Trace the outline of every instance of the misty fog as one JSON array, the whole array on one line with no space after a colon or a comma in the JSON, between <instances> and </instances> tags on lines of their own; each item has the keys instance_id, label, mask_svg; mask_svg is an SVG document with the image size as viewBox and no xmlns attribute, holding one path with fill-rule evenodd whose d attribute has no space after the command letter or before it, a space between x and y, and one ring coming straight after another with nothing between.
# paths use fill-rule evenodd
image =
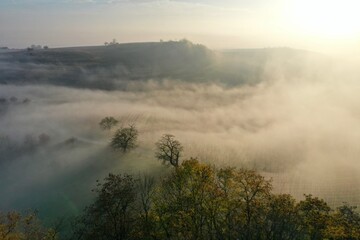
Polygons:
<instances>
[{"instance_id":1,"label":"misty fog","mask_svg":"<svg viewBox=\"0 0 360 240\"><path fill-rule=\"evenodd\" d=\"M271 80L257 84L231 87L224 87L214 83L188 83L169 79L160 81L152 79L127 83L127 91L110 91L83 89L46 85L1 85L0 98L7 100L2 105L0 119L0 135L5 143L16 146L15 152L3 147L0 167L1 189L0 196L1 208L11 209L16 207L21 209L36 208L51 217L78 213L91 196L90 190L97 179L101 179L109 172L126 172L135 173L161 171L162 165L154 157L154 144L164 132L173 134L183 143L185 151L183 159L195 157L203 161L226 166L231 165L256 169L274 181L275 192L290 193L299 198L305 193L312 193L324 198L334 206L346 201L352 204L360 204L359 185L360 164L358 160L360 153L360 105L359 86L356 81L359 75L349 62L334 65L330 68L318 69L315 75L309 65L300 77L288 78L282 74L282 69L273 67L272 62L268 62L263 74ZM135 123L140 132L138 149L127 154L115 152L108 147L111 132L103 132L97 124L104 116L114 116L124 125ZM49 142L32 150L25 147L30 141L37 142L40 134L47 134Z\"/></svg>"}]
</instances>

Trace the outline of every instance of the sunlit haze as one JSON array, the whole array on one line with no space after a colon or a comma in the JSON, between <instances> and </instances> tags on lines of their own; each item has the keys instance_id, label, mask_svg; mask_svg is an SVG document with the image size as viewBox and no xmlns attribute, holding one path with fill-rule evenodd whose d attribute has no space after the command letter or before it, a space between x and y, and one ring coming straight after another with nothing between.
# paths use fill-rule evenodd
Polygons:
<instances>
[{"instance_id":1,"label":"sunlit haze","mask_svg":"<svg viewBox=\"0 0 360 240\"><path fill-rule=\"evenodd\" d=\"M360 0L0 0L0 240L163 240L196 239L283 240L360 239L360 12Z\"/></svg>"},{"instance_id":2,"label":"sunlit haze","mask_svg":"<svg viewBox=\"0 0 360 240\"><path fill-rule=\"evenodd\" d=\"M234 48L291 47L329 53L353 53L359 50L360 17L357 12L360 3L355 0L334 0L330 1L320 0L315 1L305 0L275 0L271 1L259 0L247 0L243 1L229 0L222 1L208 0L198 0L192 1L182 0L90 0L3 0L0 3L0 45L18 48L26 47L32 44L46 44L53 47L80 45L100 45L104 42L116 38L118 42L137 42L167 40L174 40L186 38L192 41L204 44L213 49Z\"/></svg>"}]
</instances>

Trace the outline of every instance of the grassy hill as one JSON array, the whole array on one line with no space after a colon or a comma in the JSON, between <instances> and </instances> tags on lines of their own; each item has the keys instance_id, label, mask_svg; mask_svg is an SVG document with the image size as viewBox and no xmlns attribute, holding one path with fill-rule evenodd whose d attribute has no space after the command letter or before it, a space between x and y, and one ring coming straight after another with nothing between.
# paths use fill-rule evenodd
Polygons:
<instances>
[{"instance_id":1,"label":"grassy hill","mask_svg":"<svg viewBox=\"0 0 360 240\"><path fill-rule=\"evenodd\" d=\"M301 76L310 58L313 59L316 54L304 51L285 48L271 49L249 49L225 51L213 51L202 45L192 43L186 40L179 41L119 44L108 46L79 47L33 50L8 51L0 53L0 84L49 84L110 90L124 88L127 82L131 81L172 79L189 82L214 82L229 86L234 86L244 84L255 84L269 78L269 74L279 68L286 77Z\"/></svg>"}]
</instances>

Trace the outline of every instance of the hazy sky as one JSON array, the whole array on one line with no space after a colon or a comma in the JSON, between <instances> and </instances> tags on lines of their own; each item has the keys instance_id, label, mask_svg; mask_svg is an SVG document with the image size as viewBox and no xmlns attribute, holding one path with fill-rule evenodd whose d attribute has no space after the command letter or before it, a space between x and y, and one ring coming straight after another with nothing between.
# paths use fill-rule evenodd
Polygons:
<instances>
[{"instance_id":1,"label":"hazy sky","mask_svg":"<svg viewBox=\"0 0 360 240\"><path fill-rule=\"evenodd\" d=\"M322 0L192 0L45 0L0 0L0 45L12 47L24 47L34 44L48 45L51 47L81 45L99 45L114 38L121 42L144 41L153 41L186 38L194 42L202 43L212 48L234 48L279 47L284 46L314 50L338 52L343 50L352 51L360 49L359 45L360 19L356 11L360 6L356 0L329 1Z\"/></svg>"}]
</instances>

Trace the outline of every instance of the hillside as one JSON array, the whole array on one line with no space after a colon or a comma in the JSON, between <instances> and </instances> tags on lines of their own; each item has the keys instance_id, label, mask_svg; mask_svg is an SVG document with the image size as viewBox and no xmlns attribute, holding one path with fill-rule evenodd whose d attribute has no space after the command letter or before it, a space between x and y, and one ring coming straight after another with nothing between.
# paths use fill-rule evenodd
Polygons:
<instances>
[{"instance_id":1,"label":"hillside","mask_svg":"<svg viewBox=\"0 0 360 240\"><path fill-rule=\"evenodd\" d=\"M125 88L128 81L172 79L189 82L215 82L227 86L233 86L246 83L254 84L270 78L269 73L273 73L277 68L281 67L281 71L288 78L301 76L310 59L321 57L309 52L284 48L272 49L249 49L226 51L217 51L211 50L202 45L194 44L186 40L177 42L173 41L167 42L135 43L119 44L108 46L80 47L32 50L8 51L0 53L0 84L46 84L111 90Z\"/></svg>"}]
</instances>

